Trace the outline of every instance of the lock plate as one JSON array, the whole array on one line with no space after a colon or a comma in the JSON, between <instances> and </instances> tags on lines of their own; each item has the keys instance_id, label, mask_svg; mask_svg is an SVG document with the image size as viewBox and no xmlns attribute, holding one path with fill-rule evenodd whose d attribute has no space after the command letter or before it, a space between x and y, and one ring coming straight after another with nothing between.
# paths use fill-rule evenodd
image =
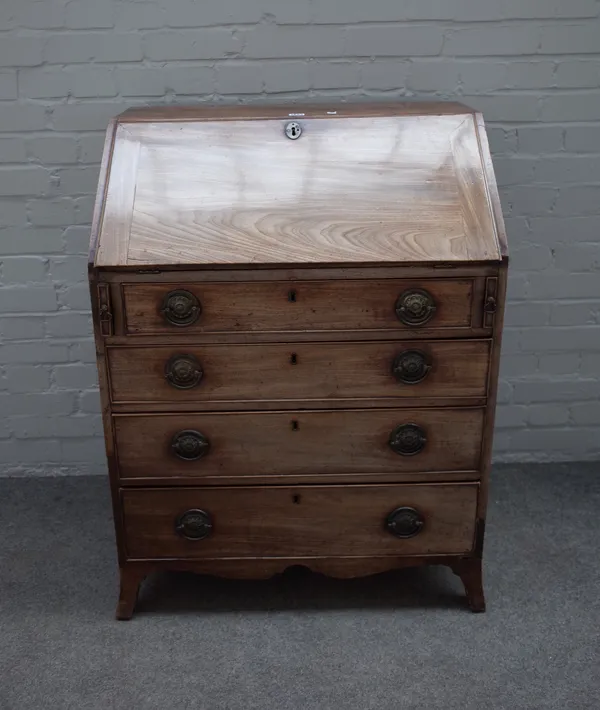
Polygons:
<instances>
[{"instance_id":1,"label":"lock plate","mask_svg":"<svg viewBox=\"0 0 600 710\"><path fill-rule=\"evenodd\" d=\"M292 121L287 123L285 127L285 134L289 139L294 140L298 139L302 133L302 128L300 124L296 121Z\"/></svg>"}]
</instances>

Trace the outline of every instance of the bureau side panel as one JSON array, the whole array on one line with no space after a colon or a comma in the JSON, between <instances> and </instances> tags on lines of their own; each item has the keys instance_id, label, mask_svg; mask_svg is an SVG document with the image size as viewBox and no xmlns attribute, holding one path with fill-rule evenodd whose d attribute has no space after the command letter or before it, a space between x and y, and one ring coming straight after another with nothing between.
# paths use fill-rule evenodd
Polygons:
<instances>
[{"instance_id":1,"label":"bureau side panel","mask_svg":"<svg viewBox=\"0 0 600 710\"><path fill-rule=\"evenodd\" d=\"M124 541L122 511L119 493L118 478L118 465L110 398L109 370L106 359L106 339L112 331L114 302L112 296L113 290L110 285L98 280L98 275L95 269L89 269L89 281L93 321L94 334L102 417L110 485L119 562L122 567L126 558Z\"/></svg>"},{"instance_id":2,"label":"bureau side panel","mask_svg":"<svg viewBox=\"0 0 600 710\"><path fill-rule=\"evenodd\" d=\"M494 429L500 361L505 305L508 267L508 257L504 257L502 266L498 274L496 289L496 311L494 315L493 333L494 333L488 377L488 397L485 415L481 460L482 464L482 479L478 507L478 517L481 521L480 526L480 549L483 543L483 530L487 507Z\"/></svg>"}]
</instances>

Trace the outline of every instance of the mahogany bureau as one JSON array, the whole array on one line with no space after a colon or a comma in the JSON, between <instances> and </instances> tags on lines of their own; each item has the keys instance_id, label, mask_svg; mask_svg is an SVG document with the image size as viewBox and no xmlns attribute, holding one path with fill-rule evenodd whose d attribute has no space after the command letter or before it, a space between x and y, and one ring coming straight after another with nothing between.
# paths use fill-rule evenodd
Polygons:
<instances>
[{"instance_id":1,"label":"mahogany bureau","mask_svg":"<svg viewBox=\"0 0 600 710\"><path fill-rule=\"evenodd\" d=\"M505 231L482 117L463 105L411 103L363 106L166 108L131 110L114 119L108 130L93 225L89 269L103 416L121 577L117 618L131 618L141 582L152 571L172 569L243 578L266 578L296 564L340 578L371 574L405 565L446 564L462 579L472 611L484 611L481 566L507 264Z\"/></svg>"}]
</instances>

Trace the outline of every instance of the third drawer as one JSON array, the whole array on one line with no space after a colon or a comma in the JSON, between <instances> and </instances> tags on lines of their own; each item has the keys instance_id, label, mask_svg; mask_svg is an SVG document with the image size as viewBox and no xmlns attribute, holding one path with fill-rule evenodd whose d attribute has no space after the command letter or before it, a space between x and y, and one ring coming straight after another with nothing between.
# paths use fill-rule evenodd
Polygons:
<instances>
[{"instance_id":1,"label":"third drawer","mask_svg":"<svg viewBox=\"0 0 600 710\"><path fill-rule=\"evenodd\" d=\"M176 478L206 480L223 478L242 479L252 477L264 477L360 474L395 474L405 472L474 472L479 468L485 410L477 408L436 409L405 409L321 411L198 413L151 415L117 415L113 417L121 479Z\"/></svg>"}]
</instances>

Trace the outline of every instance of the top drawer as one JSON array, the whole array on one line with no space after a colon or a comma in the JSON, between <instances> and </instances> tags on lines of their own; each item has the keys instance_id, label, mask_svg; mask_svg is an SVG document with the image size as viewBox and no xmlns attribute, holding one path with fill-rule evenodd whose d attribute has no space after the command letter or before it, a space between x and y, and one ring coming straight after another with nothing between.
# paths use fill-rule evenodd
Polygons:
<instances>
[{"instance_id":1,"label":"top drawer","mask_svg":"<svg viewBox=\"0 0 600 710\"><path fill-rule=\"evenodd\" d=\"M131 334L183 334L190 333L328 331L360 330L413 331L481 327L481 322L475 323L474 303L475 279L444 279L418 279L238 282L184 283L149 283L123 284L126 333Z\"/></svg>"}]
</instances>

